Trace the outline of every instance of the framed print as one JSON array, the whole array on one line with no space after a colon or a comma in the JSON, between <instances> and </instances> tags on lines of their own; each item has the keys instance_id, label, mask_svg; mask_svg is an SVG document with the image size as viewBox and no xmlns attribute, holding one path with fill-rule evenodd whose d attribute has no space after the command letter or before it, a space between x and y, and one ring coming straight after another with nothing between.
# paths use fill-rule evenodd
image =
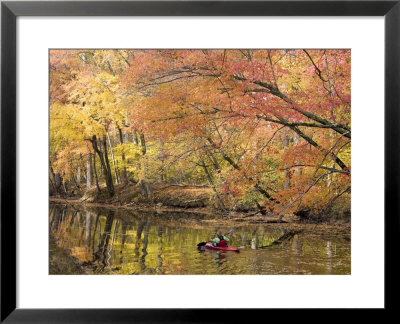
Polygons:
<instances>
[{"instance_id":1,"label":"framed print","mask_svg":"<svg viewBox=\"0 0 400 324\"><path fill-rule=\"evenodd\" d=\"M394 302L389 296L397 280L391 262L396 254L394 238L398 235L399 91L399 1L218 1L34 2L6 1L2 2L1 201L1 320L7 322L219 322L234 321L239 313L264 315L268 309L317 308L371 308L391 310Z\"/></svg>"}]
</instances>

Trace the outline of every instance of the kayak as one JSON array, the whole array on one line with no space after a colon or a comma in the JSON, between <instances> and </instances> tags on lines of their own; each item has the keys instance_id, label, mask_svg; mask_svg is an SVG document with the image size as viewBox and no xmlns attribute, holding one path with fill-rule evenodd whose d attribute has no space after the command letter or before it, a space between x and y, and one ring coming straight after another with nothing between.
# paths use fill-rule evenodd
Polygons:
<instances>
[{"instance_id":1,"label":"kayak","mask_svg":"<svg viewBox=\"0 0 400 324\"><path fill-rule=\"evenodd\" d=\"M218 247L212 245L214 244L210 243L206 243L204 247L211 250L228 251L239 252L239 249L232 246Z\"/></svg>"}]
</instances>

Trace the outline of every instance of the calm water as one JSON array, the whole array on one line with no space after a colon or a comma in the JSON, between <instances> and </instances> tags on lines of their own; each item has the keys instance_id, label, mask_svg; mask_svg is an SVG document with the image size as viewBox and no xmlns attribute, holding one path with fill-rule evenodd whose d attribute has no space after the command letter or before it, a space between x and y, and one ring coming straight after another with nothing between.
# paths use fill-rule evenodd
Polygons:
<instances>
[{"instance_id":1,"label":"calm water","mask_svg":"<svg viewBox=\"0 0 400 324\"><path fill-rule=\"evenodd\" d=\"M293 239L280 245L263 249L258 247L269 244L283 234L284 225L278 224L239 226L233 235L229 245L240 247L241 252L198 251L196 244L214 237L216 226L202 216L185 213L174 213L162 214L112 210L104 208L94 208L86 209L76 205L50 204L50 274L226 274L350 274L350 233L328 230L316 233L309 231L296 235ZM231 228L220 227L223 232L228 232Z\"/></svg>"}]
</instances>

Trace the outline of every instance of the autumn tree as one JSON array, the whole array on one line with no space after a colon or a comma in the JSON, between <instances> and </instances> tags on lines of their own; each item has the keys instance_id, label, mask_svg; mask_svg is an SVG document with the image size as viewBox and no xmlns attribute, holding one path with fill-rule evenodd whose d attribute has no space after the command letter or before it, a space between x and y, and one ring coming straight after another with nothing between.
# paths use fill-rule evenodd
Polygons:
<instances>
[{"instance_id":1,"label":"autumn tree","mask_svg":"<svg viewBox=\"0 0 400 324\"><path fill-rule=\"evenodd\" d=\"M206 183L212 188L218 207L223 209L242 204L257 207L259 212L282 214L307 210L317 213L327 210L341 197L349 197L350 191L351 98L350 93L351 59L349 50L305 50L299 49L245 50L84 50L50 51L50 106L51 122L50 177L58 191L56 175L78 185L80 170L85 170L88 185L93 172L97 180L96 165L90 170L83 156L96 157L110 197L114 194L114 184L138 183L144 195L151 196L151 185L155 183L172 182Z\"/></svg>"}]
</instances>

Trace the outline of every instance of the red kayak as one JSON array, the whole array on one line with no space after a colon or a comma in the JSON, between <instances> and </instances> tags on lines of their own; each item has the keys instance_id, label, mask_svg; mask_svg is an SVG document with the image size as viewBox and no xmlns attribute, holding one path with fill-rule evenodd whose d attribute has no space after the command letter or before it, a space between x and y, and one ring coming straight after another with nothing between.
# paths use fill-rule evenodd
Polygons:
<instances>
[{"instance_id":1,"label":"red kayak","mask_svg":"<svg viewBox=\"0 0 400 324\"><path fill-rule=\"evenodd\" d=\"M213 246L213 244L211 243L206 243L204 247L208 249L215 250L226 251L230 251L239 252L239 249L236 248L231 246L220 247L218 246Z\"/></svg>"}]
</instances>

